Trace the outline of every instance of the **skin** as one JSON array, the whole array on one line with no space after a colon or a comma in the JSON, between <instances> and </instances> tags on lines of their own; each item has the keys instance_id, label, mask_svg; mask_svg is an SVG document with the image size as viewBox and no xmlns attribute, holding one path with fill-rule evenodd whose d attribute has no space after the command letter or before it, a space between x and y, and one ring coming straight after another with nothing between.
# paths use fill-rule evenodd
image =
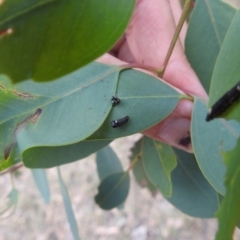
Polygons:
<instances>
[{"instance_id":1,"label":"skin","mask_svg":"<svg viewBox=\"0 0 240 240\"><path fill-rule=\"evenodd\" d=\"M178 0L138 0L135 9L132 19L124 35L121 39L108 54L103 55L98 61L109 64L122 65L129 63L148 65L157 68L161 68L163 64L164 60L178 21L182 11ZM156 125L144 131L143 134L159 141L161 141L189 152L192 152L191 141L189 137L191 118L193 103L188 100L181 100L175 110L165 119ZM181 92L191 95L197 96L203 99L207 99L207 95L202 86L198 78L188 62L184 52L183 46L186 30L186 26L184 26L180 35L180 39L177 43L172 54L162 79L171 85Z\"/></svg>"}]
</instances>

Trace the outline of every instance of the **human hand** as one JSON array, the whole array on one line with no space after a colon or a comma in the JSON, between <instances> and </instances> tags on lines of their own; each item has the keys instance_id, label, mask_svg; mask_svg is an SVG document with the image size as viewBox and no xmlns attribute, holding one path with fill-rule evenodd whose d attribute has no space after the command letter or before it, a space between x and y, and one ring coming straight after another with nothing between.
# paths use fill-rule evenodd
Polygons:
<instances>
[{"instance_id":1,"label":"human hand","mask_svg":"<svg viewBox=\"0 0 240 240\"><path fill-rule=\"evenodd\" d=\"M131 63L142 64L157 68L161 68L165 58L176 27L175 20L178 21L182 12L179 1L175 0L138 0L133 16L124 36L112 50L112 55L106 54L99 59L100 62L117 65L123 65L127 63ZM143 134L155 139L185 150L185 151L192 152L191 140L189 135L190 131L190 126L192 107L192 102L188 100L181 100L175 110L164 120L151 128L144 131ZM165 81L186 94L195 95L206 100L207 96L197 77L186 58L180 39L176 44L164 74L163 79ZM180 38L183 43L186 31L186 26L184 26Z\"/></svg>"}]
</instances>

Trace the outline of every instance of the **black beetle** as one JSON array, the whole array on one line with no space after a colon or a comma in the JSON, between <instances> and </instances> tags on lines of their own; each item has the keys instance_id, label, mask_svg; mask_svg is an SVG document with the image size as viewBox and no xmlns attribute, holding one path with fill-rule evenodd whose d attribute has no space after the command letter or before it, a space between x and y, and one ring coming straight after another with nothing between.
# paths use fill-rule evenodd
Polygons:
<instances>
[{"instance_id":1,"label":"black beetle","mask_svg":"<svg viewBox=\"0 0 240 240\"><path fill-rule=\"evenodd\" d=\"M113 106L115 106L119 104L120 103L120 99L114 96L113 95L111 101Z\"/></svg>"},{"instance_id":2,"label":"black beetle","mask_svg":"<svg viewBox=\"0 0 240 240\"><path fill-rule=\"evenodd\" d=\"M206 117L206 121L209 121L219 116L223 113L235 103L240 97L240 82L238 82L235 86L222 96L208 111L208 113Z\"/></svg>"},{"instance_id":3,"label":"black beetle","mask_svg":"<svg viewBox=\"0 0 240 240\"><path fill-rule=\"evenodd\" d=\"M111 124L112 127L115 128L119 127L127 123L129 119L129 116L125 116L124 118L121 118L117 120L112 121Z\"/></svg>"}]
</instances>

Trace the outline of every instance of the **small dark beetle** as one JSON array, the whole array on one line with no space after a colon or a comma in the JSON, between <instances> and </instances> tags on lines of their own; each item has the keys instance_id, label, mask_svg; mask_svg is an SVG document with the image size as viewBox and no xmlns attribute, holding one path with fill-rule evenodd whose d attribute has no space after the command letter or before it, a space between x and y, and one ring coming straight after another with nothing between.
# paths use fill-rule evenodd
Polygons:
<instances>
[{"instance_id":1,"label":"small dark beetle","mask_svg":"<svg viewBox=\"0 0 240 240\"><path fill-rule=\"evenodd\" d=\"M206 121L209 121L219 116L232 106L240 97L240 82L238 82L235 86L222 96L208 111L208 113L206 117Z\"/></svg>"},{"instance_id":2,"label":"small dark beetle","mask_svg":"<svg viewBox=\"0 0 240 240\"><path fill-rule=\"evenodd\" d=\"M112 96L112 97L111 101L113 106L115 106L119 104L120 103L120 99L116 97Z\"/></svg>"},{"instance_id":3,"label":"small dark beetle","mask_svg":"<svg viewBox=\"0 0 240 240\"><path fill-rule=\"evenodd\" d=\"M124 116L126 117L116 120L112 121L111 124L112 127L115 128L119 127L127 123L129 119L129 117L128 116Z\"/></svg>"}]
</instances>

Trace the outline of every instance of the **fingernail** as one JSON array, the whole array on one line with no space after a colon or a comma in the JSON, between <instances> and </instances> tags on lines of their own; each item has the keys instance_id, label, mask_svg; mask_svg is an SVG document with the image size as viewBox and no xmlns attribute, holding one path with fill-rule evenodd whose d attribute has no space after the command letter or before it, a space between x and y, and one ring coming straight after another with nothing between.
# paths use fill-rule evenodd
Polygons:
<instances>
[{"instance_id":1,"label":"fingernail","mask_svg":"<svg viewBox=\"0 0 240 240\"><path fill-rule=\"evenodd\" d=\"M181 118L177 119L174 119L168 122L163 126L161 128L158 132L158 135L159 139L169 144L185 150L191 152L192 152L191 138L190 135L190 125L191 123L189 119L185 118Z\"/></svg>"}]
</instances>

